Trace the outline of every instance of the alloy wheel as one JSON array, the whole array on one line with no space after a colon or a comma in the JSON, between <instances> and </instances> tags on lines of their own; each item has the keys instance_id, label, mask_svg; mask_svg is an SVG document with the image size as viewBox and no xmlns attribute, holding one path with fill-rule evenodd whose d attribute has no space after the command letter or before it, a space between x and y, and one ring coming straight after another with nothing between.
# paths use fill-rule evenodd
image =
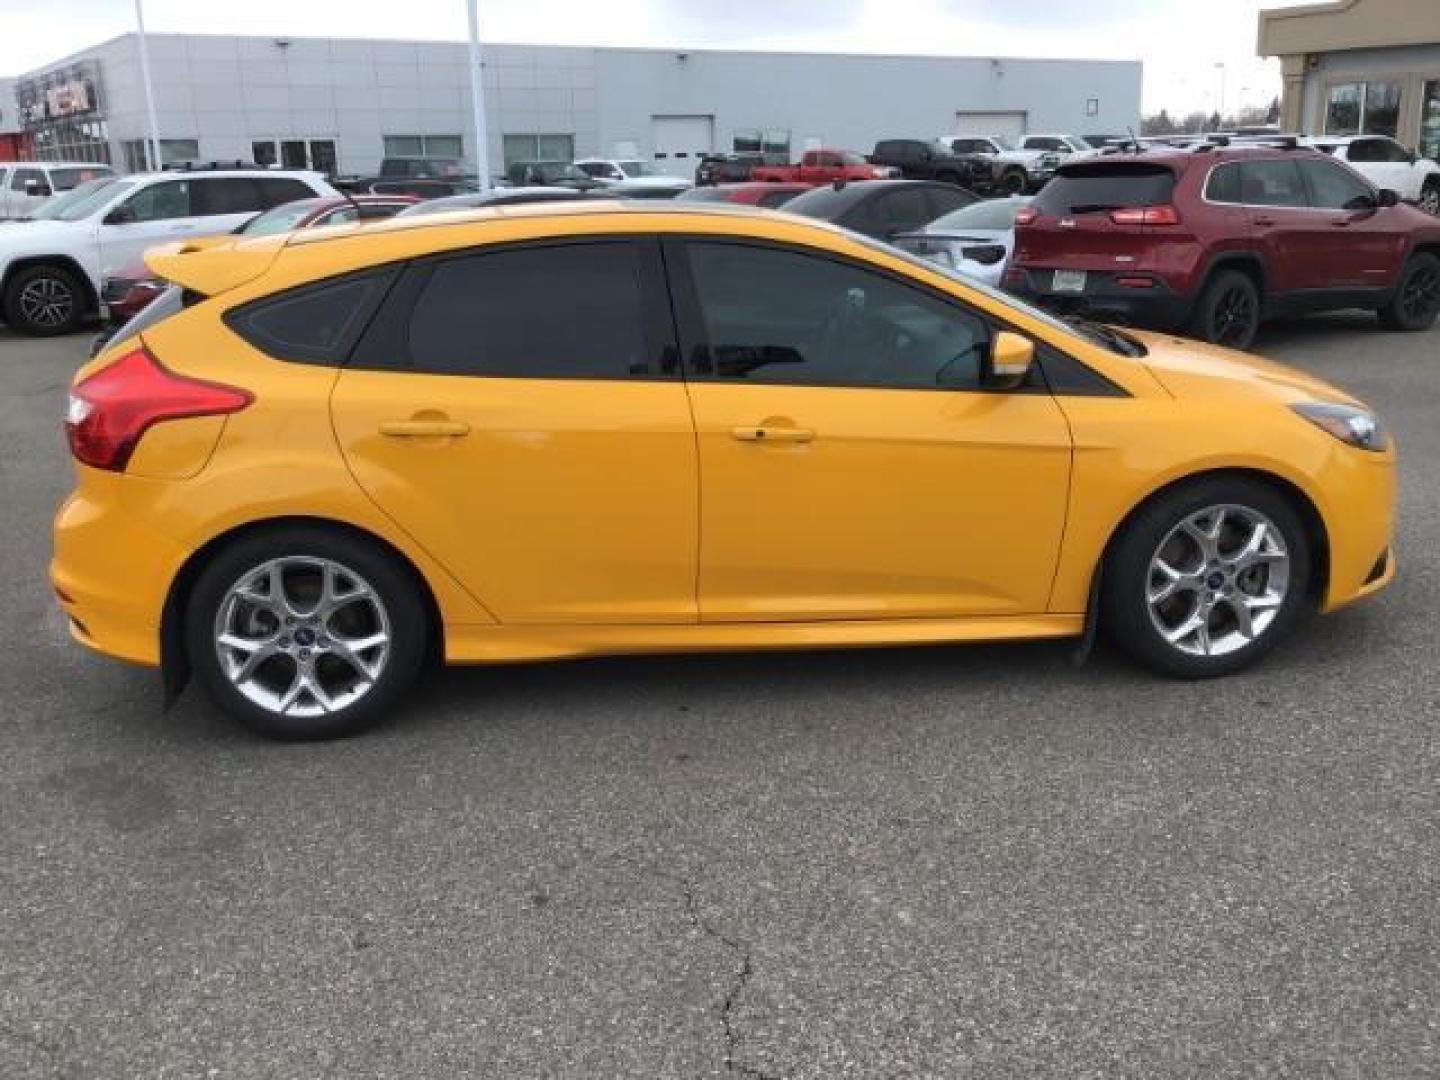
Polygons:
<instances>
[{"instance_id":1,"label":"alloy wheel","mask_svg":"<svg viewBox=\"0 0 1440 1080\"><path fill-rule=\"evenodd\" d=\"M1251 291L1238 285L1224 291L1217 300L1212 319L1212 340L1220 345L1236 347L1246 344L1253 335L1257 312L1256 299Z\"/></svg>"},{"instance_id":2,"label":"alloy wheel","mask_svg":"<svg viewBox=\"0 0 1440 1080\"><path fill-rule=\"evenodd\" d=\"M74 292L66 282L58 278L48 277L38 277L25 284L18 295L18 308L23 318L33 325L49 329L63 326L70 320L75 304Z\"/></svg>"},{"instance_id":3,"label":"alloy wheel","mask_svg":"<svg viewBox=\"0 0 1440 1080\"><path fill-rule=\"evenodd\" d=\"M1440 269L1432 262L1426 262L1413 270L1405 279L1401 289L1401 307L1407 319L1422 322L1432 317L1440 306Z\"/></svg>"},{"instance_id":4,"label":"alloy wheel","mask_svg":"<svg viewBox=\"0 0 1440 1080\"><path fill-rule=\"evenodd\" d=\"M1283 535L1271 520L1259 511L1241 505L1221 504L1189 514L1166 535L1152 557L1148 571L1145 596L1152 624L1163 640L1183 654L1205 657L1223 656L1239 651L1264 635L1277 618L1289 595L1291 559Z\"/></svg>"},{"instance_id":5,"label":"alloy wheel","mask_svg":"<svg viewBox=\"0 0 1440 1080\"><path fill-rule=\"evenodd\" d=\"M323 558L294 556L272 559L243 574L224 595L214 621L214 643L222 672L243 696L273 715L306 718L336 713L363 698L378 681L390 657L392 640L391 619L377 591L357 573L337 562Z\"/></svg>"},{"instance_id":6,"label":"alloy wheel","mask_svg":"<svg viewBox=\"0 0 1440 1080\"><path fill-rule=\"evenodd\" d=\"M1418 208L1425 212L1434 216L1440 216L1440 185L1431 184L1423 190L1417 203Z\"/></svg>"}]
</instances>

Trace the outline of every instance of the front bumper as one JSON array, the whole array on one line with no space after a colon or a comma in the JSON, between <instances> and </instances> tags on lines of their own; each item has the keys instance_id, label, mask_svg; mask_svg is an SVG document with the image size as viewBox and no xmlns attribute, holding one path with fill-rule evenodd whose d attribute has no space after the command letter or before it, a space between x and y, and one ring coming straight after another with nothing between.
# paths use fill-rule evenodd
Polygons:
<instances>
[{"instance_id":1,"label":"front bumper","mask_svg":"<svg viewBox=\"0 0 1440 1080\"><path fill-rule=\"evenodd\" d=\"M1322 612L1332 612L1378 593L1396 578L1397 562L1393 546L1396 520L1397 481L1394 453L1376 454L1348 449L1343 452L1343 465L1326 470L1322 488L1327 505L1322 508L1329 539L1329 579L1320 604Z\"/></svg>"}]
</instances>

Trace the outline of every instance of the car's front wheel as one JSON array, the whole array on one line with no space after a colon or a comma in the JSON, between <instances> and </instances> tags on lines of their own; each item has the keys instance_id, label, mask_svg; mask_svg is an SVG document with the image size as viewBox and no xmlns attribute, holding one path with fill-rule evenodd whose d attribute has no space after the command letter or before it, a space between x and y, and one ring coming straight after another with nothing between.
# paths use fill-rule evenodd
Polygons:
<instances>
[{"instance_id":1,"label":"car's front wheel","mask_svg":"<svg viewBox=\"0 0 1440 1080\"><path fill-rule=\"evenodd\" d=\"M1241 477L1216 477L1185 485L1160 496L1133 516L1111 550L1102 574L1102 626L1121 650L1153 670L1185 679L1231 674L1255 662L1286 636L1310 604L1311 543L1301 518L1287 497L1265 484Z\"/></svg>"},{"instance_id":2,"label":"car's front wheel","mask_svg":"<svg viewBox=\"0 0 1440 1080\"><path fill-rule=\"evenodd\" d=\"M427 622L424 605L412 575L378 546L346 532L308 526L293 526L252 534L221 550L202 570L190 594L185 623L186 648L192 667L212 700L258 733L280 739L324 739L352 734L383 718L418 674L427 651Z\"/></svg>"},{"instance_id":3,"label":"car's front wheel","mask_svg":"<svg viewBox=\"0 0 1440 1080\"><path fill-rule=\"evenodd\" d=\"M79 328L88 312L88 293L75 273L63 266L44 264L24 268L12 274L6 286L3 301L6 322L15 331L33 336L53 336L71 332Z\"/></svg>"}]
</instances>

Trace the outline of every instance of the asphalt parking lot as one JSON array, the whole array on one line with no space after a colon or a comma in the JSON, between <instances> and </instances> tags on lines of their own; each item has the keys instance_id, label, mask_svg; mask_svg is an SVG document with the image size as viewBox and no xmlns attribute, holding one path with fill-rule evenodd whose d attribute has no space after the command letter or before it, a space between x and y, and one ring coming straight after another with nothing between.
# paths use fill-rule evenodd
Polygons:
<instances>
[{"instance_id":1,"label":"asphalt parking lot","mask_svg":"<svg viewBox=\"0 0 1440 1080\"><path fill-rule=\"evenodd\" d=\"M622 660L456 671L436 676L385 729L331 746L264 744L219 718L194 693L163 714L155 675L98 658L68 643L46 584L50 516L69 479L57 418L88 336L35 343L0 334L0 573L7 616L0 623L0 1077L770 1077L1416 1077L1440 1075L1440 680L1440 334L1389 335L1362 315L1332 315L1269 329L1258 350L1335 380L1380 408L1404 453L1399 582L1377 601L1312 625L1253 674L1203 685L1160 682L1103 653L1077 671L1064 645Z\"/></svg>"}]
</instances>

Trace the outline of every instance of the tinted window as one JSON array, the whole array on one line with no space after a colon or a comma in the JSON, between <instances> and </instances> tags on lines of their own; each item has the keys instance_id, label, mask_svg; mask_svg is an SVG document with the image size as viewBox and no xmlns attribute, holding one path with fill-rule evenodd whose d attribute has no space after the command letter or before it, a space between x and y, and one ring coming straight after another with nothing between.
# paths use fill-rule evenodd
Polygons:
<instances>
[{"instance_id":1,"label":"tinted window","mask_svg":"<svg viewBox=\"0 0 1440 1080\"><path fill-rule=\"evenodd\" d=\"M799 194L786 207L787 211L824 220L833 220L857 204L867 189L862 184L849 184L837 189L831 185L824 185Z\"/></svg>"},{"instance_id":2,"label":"tinted window","mask_svg":"<svg viewBox=\"0 0 1440 1080\"><path fill-rule=\"evenodd\" d=\"M1360 139L1352 143L1348 149L1348 160L1359 162L1382 162L1387 160L1384 150L1383 141L1376 139Z\"/></svg>"},{"instance_id":3,"label":"tinted window","mask_svg":"<svg viewBox=\"0 0 1440 1080\"><path fill-rule=\"evenodd\" d=\"M977 201L977 197L965 190L949 186L926 188L927 212L924 220L929 221L970 205Z\"/></svg>"},{"instance_id":4,"label":"tinted window","mask_svg":"<svg viewBox=\"0 0 1440 1080\"><path fill-rule=\"evenodd\" d=\"M951 142L952 148L955 153L992 153L994 148L988 141L975 139L956 139Z\"/></svg>"},{"instance_id":5,"label":"tinted window","mask_svg":"<svg viewBox=\"0 0 1440 1080\"><path fill-rule=\"evenodd\" d=\"M1025 140L1024 148L1032 150L1055 151L1069 151L1070 147L1060 139L1047 137L1035 137Z\"/></svg>"},{"instance_id":6,"label":"tinted window","mask_svg":"<svg viewBox=\"0 0 1440 1080\"><path fill-rule=\"evenodd\" d=\"M1029 199L1012 198L980 201L968 204L931 222L928 227L929 231L941 231L965 229L996 230L1007 230L1013 228L1015 215L1020 208L1028 203Z\"/></svg>"},{"instance_id":7,"label":"tinted window","mask_svg":"<svg viewBox=\"0 0 1440 1080\"><path fill-rule=\"evenodd\" d=\"M468 255L435 264L418 296L409 320L407 349L411 365L433 373L535 378L612 378L652 374L651 353L646 341L640 251L635 243L617 242L520 248Z\"/></svg>"},{"instance_id":8,"label":"tinted window","mask_svg":"<svg viewBox=\"0 0 1440 1080\"><path fill-rule=\"evenodd\" d=\"M25 192L28 183L33 182L39 186L41 192L45 191L48 187L44 173L40 169L20 168L15 171L11 184L11 189L20 192Z\"/></svg>"},{"instance_id":9,"label":"tinted window","mask_svg":"<svg viewBox=\"0 0 1440 1080\"><path fill-rule=\"evenodd\" d=\"M1307 199L1294 160L1265 160L1241 163L1241 201L1249 206L1302 207L1307 206Z\"/></svg>"},{"instance_id":10,"label":"tinted window","mask_svg":"<svg viewBox=\"0 0 1440 1080\"><path fill-rule=\"evenodd\" d=\"M1242 189L1240 167L1236 164L1224 164L1213 169L1207 181L1204 198L1217 203L1238 204L1242 203Z\"/></svg>"},{"instance_id":11,"label":"tinted window","mask_svg":"<svg viewBox=\"0 0 1440 1080\"><path fill-rule=\"evenodd\" d=\"M260 351L278 359L324 364L342 363L395 272L386 269L308 285L256 301L226 314L225 321L235 332Z\"/></svg>"},{"instance_id":12,"label":"tinted window","mask_svg":"<svg viewBox=\"0 0 1440 1080\"><path fill-rule=\"evenodd\" d=\"M869 217L876 227L885 230L918 227L931 218L925 190L918 187L906 186L882 194L871 201Z\"/></svg>"},{"instance_id":13,"label":"tinted window","mask_svg":"<svg viewBox=\"0 0 1440 1080\"><path fill-rule=\"evenodd\" d=\"M989 328L978 316L882 275L846 263L799 253L734 244L695 242L687 245L713 374L720 378L766 383L907 388L978 387L982 359L989 342Z\"/></svg>"},{"instance_id":14,"label":"tinted window","mask_svg":"<svg viewBox=\"0 0 1440 1080\"><path fill-rule=\"evenodd\" d=\"M73 167L52 169L50 175L51 183L56 191L67 191L84 182L112 175L114 171L107 167L97 166L89 167Z\"/></svg>"},{"instance_id":15,"label":"tinted window","mask_svg":"<svg viewBox=\"0 0 1440 1080\"><path fill-rule=\"evenodd\" d=\"M284 177L259 178L261 209L268 209L296 200L314 198L316 193L300 180Z\"/></svg>"},{"instance_id":16,"label":"tinted window","mask_svg":"<svg viewBox=\"0 0 1440 1080\"><path fill-rule=\"evenodd\" d=\"M189 217L193 215L191 200L191 183L187 180L156 182L138 191L125 204L132 212L135 220L141 222Z\"/></svg>"},{"instance_id":17,"label":"tinted window","mask_svg":"<svg viewBox=\"0 0 1440 1080\"><path fill-rule=\"evenodd\" d=\"M800 193L792 190L782 190L763 193L758 202L759 207L774 208L782 206L794 199Z\"/></svg>"},{"instance_id":18,"label":"tinted window","mask_svg":"<svg viewBox=\"0 0 1440 1080\"><path fill-rule=\"evenodd\" d=\"M1057 174L1036 196L1033 206L1044 215L1059 215L1086 212L1085 208L1102 209L1164 205L1171 200L1175 179L1174 174L1168 167L1144 162L1096 162L1062 167Z\"/></svg>"},{"instance_id":19,"label":"tinted window","mask_svg":"<svg viewBox=\"0 0 1440 1080\"><path fill-rule=\"evenodd\" d=\"M1372 205L1373 193L1368 184L1350 170L1338 164L1322 160L1307 160L1299 164L1309 186L1311 205L1317 208L1332 209L1358 209Z\"/></svg>"},{"instance_id":20,"label":"tinted window","mask_svg":"<svg viewBox=\"0 0 1440 1080\"><path fill-rule=\"evenodd\" d=\"M256 179L247 177L202 178L194 181L196 213L205 216L244 214L254 214L262 209L259 185Z\"/></svg>"}]
</instances>

